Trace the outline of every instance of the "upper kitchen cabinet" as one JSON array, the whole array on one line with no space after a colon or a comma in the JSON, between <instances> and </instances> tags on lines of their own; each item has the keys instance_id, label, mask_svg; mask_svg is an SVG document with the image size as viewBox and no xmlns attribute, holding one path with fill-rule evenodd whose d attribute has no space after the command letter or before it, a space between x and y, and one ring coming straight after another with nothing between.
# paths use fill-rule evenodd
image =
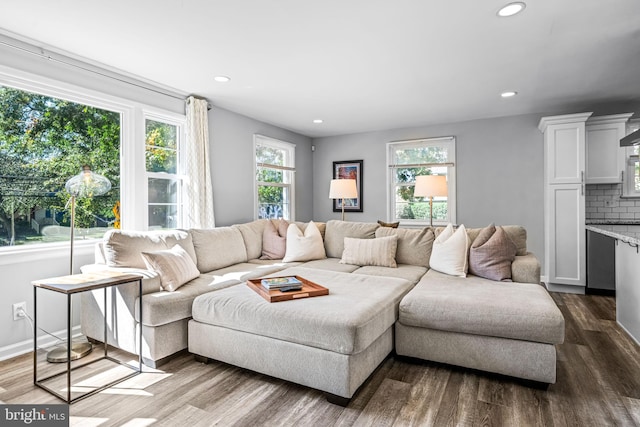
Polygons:
<instances>
[{"instance_id":1,"label":"upper kitchen cabinet","mask_svg":"<svg viewBox=\"0 0 640 427\"><path fill-rule=\"evenodd\" d=\"M625 149L620 147L620 139L626 135L626 123L634 113L627 113L606 116L590 117L586 123L586 184L613 184L622 182L625 168Z\"/></svg>"},{"instance_id":2,"label":"upper kitchen cabinet","mask_svg":"<svg viewBox=\"0 0 640 427\"><path fill-rule=\"evenodd\" d=\"M540 120L539 128L544 134L545 185L561 184L584 184L585 176L585 123L592 113L580 113L567 115L544 117Z\"/></svg>"}]
</instances>

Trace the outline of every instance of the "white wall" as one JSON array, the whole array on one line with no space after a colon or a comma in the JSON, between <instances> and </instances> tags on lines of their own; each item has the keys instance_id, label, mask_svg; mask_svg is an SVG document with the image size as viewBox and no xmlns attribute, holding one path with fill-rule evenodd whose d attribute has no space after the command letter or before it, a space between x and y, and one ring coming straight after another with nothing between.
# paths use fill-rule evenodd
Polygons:
<instances>
[{"instance_id":1,"label":"white wall","mask_svg":"<svg viewBox=\"0 0 640 427\"><path fill-rule=\"evenodd\" d=\"M313 171L313 161L310 138L214 106L209 113L212 175L216 226L222 226L251 221L254 219L254 204L253 191L255 178L253 175L254 171L253 134L258 134L296 144L296 171L295 175L296 185L296 220L307 221L313 218L313 199L312 195Z\"/></svg>"}]
</instances>

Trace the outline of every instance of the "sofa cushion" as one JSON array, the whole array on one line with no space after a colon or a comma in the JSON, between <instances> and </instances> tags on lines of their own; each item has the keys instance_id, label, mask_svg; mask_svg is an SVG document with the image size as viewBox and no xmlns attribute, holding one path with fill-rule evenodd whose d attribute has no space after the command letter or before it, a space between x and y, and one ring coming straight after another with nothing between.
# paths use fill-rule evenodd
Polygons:
<instances>
[{"instance_id":1,"label":"sofa cushion","mask_svg":"<svg viewBox=\"0 0 640 427\"><path fill-rule=\"evenodd\" d=\"M469 238L466 232L464 225L460 225L455 232L451 223L438 235L434 242L431 257L429 262L430 268L452 276L465 277L468 269L468 258Z\"/></svg>"},{"instance_id":2,"label":"sofa cushion","mask_svg":"<svg viewBox=\"0 0 640 427\"><path fill-rule=\"evenodd\" d=\"M392 235L396 235L398 239L398 243L396 255L396 262L399 264L407 264L421 266L429 268L429 262L431 255L433 243L435 238L433 232L430 228L416 229L396 229L385 227L379 227L375 233L376 237L383 237Z\"/></svg>"},{"instance_id":3,"label":"sofa cushion","mask_svg":"<svg viewBox=\"0 0 640 427\"><path fill-rule=\"evenodd\" d=\"M237 227L221 227L210 229L194 229L188 230L192 236L193 243L197 257L197 266L200 272L204 273L229 266L238 263L247 262L247 253L242 234Z\"/></svg>"},{"instance_id":4,"label":"sofa cushion","mask_svg":"<svg viewBox=\"0 0 640 427\"><path fill-rule=\"evenodd\" d=\"M469 256L469 273L488 279L498 281L511 279L511 266L517 250L515 245L505 231L500 227L496 227L492 224L480 232L478 236L471 245Z\"/></svg>"},{"instance_id":5,"label":"sofa cushion","mask_svg":"<svg viewBox=\"0 0 640 427\"><path fill-rule=\"evenodd\" d=\"M288 222L285 220L269 220L265 225L262 238L262 251L260 259L273 260L280 260L284 258L286 251L286 239L288 226Z\"/></svg>"},{"instance_id":6,"label":"sofa cushion","mask_svg":"<svg viewBox=\"0 0 640 427\"><path fill-rule=\"evenodd\" d=\"M282 262L306 261L326 258L325 250L320 232L313 222L310 222L303 233L296 224L290 224L287 231L287 238L286 251Z\"/></svg>"},{"instance_id":7,"label":"sofa cushion","mask_svg":"<svg viewBox=\"0 0 640 427\"><path fill-rule=\"evenodd\" d=\"M140 232L117 230L113 229L106 232L104 236L103 254L107 266L114 267L147 268L141 254L143 252L150 252L160 250L166 250L178 244L188 253L194 262L197 260L190 233L182 230L169 230L147 231Z\"/></svg>"},{"instance_id":8,"label":"sofa cushion","mask_svg":"<svg viewBox=\"0 0 640 427\"><path fill-rule=\"evenodd\" d=\"M360 268L360 266L356 265L340 263L341 259L337 258L325 258L325 259L309 261L302 264L301 267L323 270L327 270L346 273L350 273Z\"/></svg>"},{"instance_id":9,"label":"sofa cushion","mask_svg":"<svg viewBox=\"0 0 640 427\"><path fill-rule=\"evenodd\" d=\"M149 270L155 271L160 275L161 281L161 286L168 291L175 291L181 286L200 275L196 265L184 249L180 245L175 245L172 249L150 252L142 252L143 259Z\"/></svg>"},{"instance_id":10,"label":"sofa cushion","mask_svg":"<svg viewBox=\"0 0 640 427\"><path fill-rule=\"evenodd\" d=\"M396 259L397 239L396 235L371 239L358 239L345 237L344 242L344 249L340 263L366 266L397 267Z\"/></svg>"},{"instance_id":11,"label":"sofa cushion","mask_svg":"<svg viewBox=\"0 0 640 427\"><path fill-rule=\"evenodd\" d=\"M375 276L405 279L415 285L420 280L427 270L425 267L405 264L398 264L396 268L383 267L377 266L363 266L353 271L354 274L361 274Z\"/></svg>"},{"instance_id":12,"label":"sofa cushion","mask_svg":"<svg viewBox=\"0 0 640 427\"><path fill-rule=\"evenodd\" d=\"M327 221L324 242L327 257L334 258L341 258L344 247L344 238L347 237L365 239L371 239L375 238L376 229L380 227L378 223L370 223L352 222L333 220Z\"/></svg>"},{"instance_id":13,"label":"sofa cushion","mask_svg":"<svg viewBox=\"0 0 640 427\"><path fill-rule=\"evenodd\" d=\"M270 221L267 219L260 219L248 223L231 225L231 227L236 229L241 232L246 251L246 258L247 260L259 258L262 254L263 233L266 226Z\"/></svg>"},{"instance_id":14,"label":"sofa cushion","mask_svg":"<svg viewBox=\"0 0 640 427\"><path fill-rule=\"evenodd\" d=\"M400 303L399 321L405 325L438 330L515 339L554 344L562 343L564 338L564 318L545 288L537 284L492 281L474 276L463 279L443 274L430 269L416 286L406 296Z\"/></svg>"},{"instance_id":15,"label":"sofa cushion","mask_svg":"<svg viewBox=\"0 0 640 427\"><path fill-rule=\"evenodd\" d=\"M364 350L393 325L397 318L397 304L412 286L408 281L394 278L384 278L295 267L278 274L288 276L297 275L329 288L329 295L274 303L268 302L245 284L199 296L193 302L193 319L200 322L344 354L355 354Z\"/></svg>"}]
</instances>

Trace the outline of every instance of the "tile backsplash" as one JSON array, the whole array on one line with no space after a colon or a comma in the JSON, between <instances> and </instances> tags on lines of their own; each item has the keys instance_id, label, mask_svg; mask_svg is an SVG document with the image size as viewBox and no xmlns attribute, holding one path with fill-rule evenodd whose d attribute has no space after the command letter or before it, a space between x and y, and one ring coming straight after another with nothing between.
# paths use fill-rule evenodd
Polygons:
<instances>
[{"instance_id":1,"label":"tile backsplash","mask_svg":"<svg viewBox=\"0 0 640 427\"><path fill-rule=\"evenodd\" d=\"M591 185L586 185L586 200L585 198L586 218L587 222L590 220L635 220L640 221L640 199L621 198L622 184L596 184Z\"/></svg>"}]
</instances>

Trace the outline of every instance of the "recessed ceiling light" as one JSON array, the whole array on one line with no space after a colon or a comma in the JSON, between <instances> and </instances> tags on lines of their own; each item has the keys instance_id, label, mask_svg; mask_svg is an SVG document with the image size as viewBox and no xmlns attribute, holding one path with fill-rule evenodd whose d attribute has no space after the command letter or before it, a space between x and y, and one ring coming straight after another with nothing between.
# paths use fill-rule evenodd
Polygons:
<instances>
[{"instance_id":1,"label":"recessed ceiling light","mask_svg":"<svg viewBox=\"0 0 640 427\"><path fill-rule=\"evenodd\" d=\"M518 94L517 93L516 91L506 91L502 93L501 92L501 97L505 98L509 98L514 96Z\"/></svg>"},{"instance_id":2,"label":"recessed ceiling light","mask_svg":"<svg viewBox=\"0 0 640 427\"><path fill-rule=\"evenodd\" d=\"M230 77L221 75L219 76L215 76L214 79L217 82L225 83L230 81L231 79Z\"/></svg>"},{"instance_id":3,"label":"recessed ceiling light","mask_svg":"<svg viewBox=\"0 0 640 427\"><path fill-rule=\"evenodd\" d=\"M524 10L526 6L524 2L513 2L506 5L500 9L497 13L498 16L503 17L509 17L517 14Z\"/></svg>"},{"instance_id":4,"label":"recessed ceiling light","mask_svg":"<svg viewBox=\"0 0 640 427\"><path fill-rule=\"evenodd\" d=\"M323 120L321 119L315 119L314 118L313 123L318 124L324 123L323 122Z\"/></svg>"}]
</instances>

